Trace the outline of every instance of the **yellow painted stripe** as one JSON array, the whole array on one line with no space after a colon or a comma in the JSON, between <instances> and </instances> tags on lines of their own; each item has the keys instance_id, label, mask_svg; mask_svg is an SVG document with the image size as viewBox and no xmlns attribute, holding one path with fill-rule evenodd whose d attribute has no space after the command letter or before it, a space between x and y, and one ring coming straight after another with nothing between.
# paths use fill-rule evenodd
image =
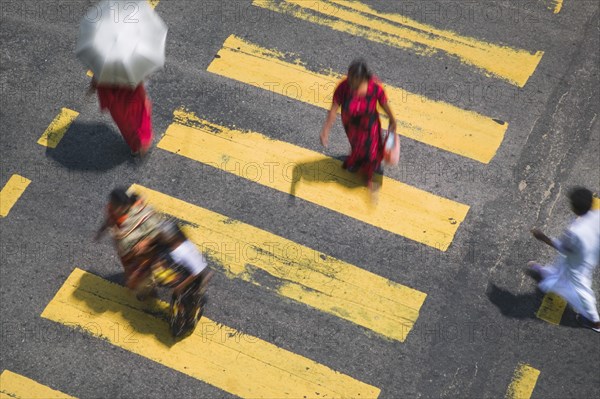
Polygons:
<instances>
[{"instance_id":1,"label":"yellow painted stripe","mask_svg":"<svg viewBox=\"0 0 600 399\"><path fill-rule=\"evenodd\" d=\"M535 387L540 371L526 364L520 364L515 371L512 381L508 388L506 395L506 399L529 399L531 396Z\"/></svg>"},{"instance_id":2,"label":"yellow painted stripe","mask_svg":"<svg viewBox=\"0 0 600 399\"><path fill-rule=\"evenodd\" d=\"M54 119L37 142L39 144L51 148L55 148L63 137L69 127L79 114L78 112L66 108L62 108L59 114Z\"/></svg>"},{"instance_id":3,"label":"yellow painted stripe","mask_svg":"<svg viewBox=\"0 0 600 399\"><path fill-rule=\"evenodd\" d=\"M90 70L89 69L86 73L87 76L89 77L93 77L94 75L92 71Z\"/></svg>"},{"instance_id":4,"label":"yellow painted stripe","mask_svg":"<svg viewBox=\"0 0 600 399\"><path fill-rule=\"evenodd\" d=\"M536 315L540 319L555 325L559 325L563 314L567 304L565 300L559 296L553 293L549 293L544 296L543 301Z\"/></svg>"},{"instance_id":5,"label":"yellow painted stripe","mask_svg":"<svg viewBox=\"0 0 600 399\"><path fill-rule=\"evenodd\" d=\"M267 137L259 133L234 130L198 118L193 114L178 110L174 113L176 122L170 125L157 147L178 154L316 204L372 225L444 251L449 247L458 228L468 212L468 206L427 192L384 176L377 205L370 201L369 192L361 178L342 169L341 162L313 151Z\"/></svg>"},{"instance_id":6,"label":"yellow painted stripe","mask_svg":"<svg viewBox=\"0 0 600 399\"><path fill-rule=\"evenodd\" d=\"M11 209L20 197L31 182L30 180L14 173L5 185L0 192L0 217L6 217L9 213Z\"/></svg>"},{"instance_id":7,"label":"yellow painted stripe","mask_svg":"<svg viewBox=\"0 0 600 399\"><path fill-rule=\"evenodd\" d=\"M460 35L452 31L439 29L399 14L381 13L360 2L343 0L320 1L289 0L278 3L273 0L253 0L254 5L328 27L335 30L359 36L375 42L413 51L420 55L429 56L441 51L483 71L486 75L500 78L520 87L524 86L537 67L544 53L540 51L533 53L526 50L513 48L505 45L495 44Z\"/></svg>"},{"instance_id":8,"label":"yellow painted stripe","mask_svg":"<svg viewBox=\"0 0 600 399\"><path fill-rule=\"evenodd\" d=\"M115 345L243 398L299 398L306 397L357 398L377 398L380 390L311 360L203 317L193 335L177 343L171 338L166 321L151 315L166 310L168 305L163 302L157 301L146 304L137 300L127 289L76 268L42 313L42 317L76 328L81 328Z\"/></svg>"},{"instance_id":9,"label":"yellow painted stripe","mask_svg":"<svg viewBox=\"0 0 600 399\"><path fill-rule=\"evenodd\" d=\"M426 297L424 293L391 281L347 263L263 230L202 208L139 185L132 185L131 190L142 195L158 210L186 222L183 228L191 241L221 265L230 278L239 278L268 289L276 288L264 286L253 271L259 269L278 279L276 290L281 295L365 327L386 337L403 342L416 321L421 307Z\"/></svg>"},{"instance_id":10,"label":"yellow painted stripe","mask_svg":"<svg viewBox=\"0 0 600 399\"><path fill-rule=\"evenodd\" d=\"M556 14L560 12L562 8L563 4L563 0L551 0L551 4L549 8L552 9L554 14Z\"/></svg>"},{"instance_id":11,"label":"yellow painted stripe","mask_svg":"<svg viewBox=\"0 0 600 399\"><path fill-rule=\"evenodd\" d=\"M50 388L23 376L12 372L8 370L4 370L0 376L0 399L76 399L73 397L65 394L59 391Z\"/></svg>"},{"instance_id":12,"label":"yellow painted stripe","mask_svg":"<svg viewBox=\"0 0 600 399\"><path fill-rule=\"evenodd\" d=\"M393 86L385 86L386 93L397 120L399 133L410 138L487 164L494 156L504 137L508 123L496 120L471 111L464 110L444 102L434 101ZM217 57L209 65L207 71L232 79L316 106L327 109L331 106L333 93L338 82L344 76L334 73L322 74L311 71L300 65L300 60L295 63L285 62L283 54L263 48L231 35L225 42ZM383 126L387 127L387 118L382 118Z\"/></svg>"},{"instance_id":13,"label":"yellow painted stripe","mask_svg":"<svg viewBox=\"0 0 600 399\"><path fill-rule=\"evenodd\" d=\"M597 194L594 194L592 205L592 210L599 210L600 208L600 199L599 199Z\"/></svg>"}]
</instances>

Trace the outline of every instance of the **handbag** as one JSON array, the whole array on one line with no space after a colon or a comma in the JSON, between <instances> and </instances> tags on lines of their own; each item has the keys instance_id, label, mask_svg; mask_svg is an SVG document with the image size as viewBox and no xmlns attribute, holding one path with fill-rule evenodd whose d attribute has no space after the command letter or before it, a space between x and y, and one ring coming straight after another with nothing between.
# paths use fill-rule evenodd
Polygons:
<instances>
[{"instance_id":1,"label":"handbag","mask_svg":"<svg viewBox=\"0 0 600 399\"><path fill-rule=\"evenodd\" d=\"M389 165L394 166L398 165L400 156L400 144L399 135L392 131L384 130L382 128L382 136L384 142L383 155L384 162Z\"/></svg>"}]
</instances>

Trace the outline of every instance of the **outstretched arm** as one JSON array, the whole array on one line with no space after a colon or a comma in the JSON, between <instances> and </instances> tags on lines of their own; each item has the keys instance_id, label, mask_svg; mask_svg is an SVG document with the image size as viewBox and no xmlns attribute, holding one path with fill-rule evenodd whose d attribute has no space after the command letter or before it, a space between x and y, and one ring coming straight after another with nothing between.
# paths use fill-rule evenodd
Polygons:
<instances>
[{"instance_id":1,"label":"outstretched arm","mask_svg":"<svg viewBox=\"0 0 600 399\"><path fill-rule=\"evenodd\" d=\"M337 111L340 105L334 102L333 102L332 106L328 113L320 134L320 139L323 146L328 147L328 141L329 133L337 117Z\"/></svg>"},{"instance_id":2,"label":"outstretched arm","mask_svg":"<svg viewBox=\"0 0 600 399\"><path fill-rule=\"evenodd\" d=\"M558 250L560 250L559 249L551 239L547 236L540 230L536 228L535 228L531 230L532 235L537 239L542 242Z\"/></svg>"}]
</instances>

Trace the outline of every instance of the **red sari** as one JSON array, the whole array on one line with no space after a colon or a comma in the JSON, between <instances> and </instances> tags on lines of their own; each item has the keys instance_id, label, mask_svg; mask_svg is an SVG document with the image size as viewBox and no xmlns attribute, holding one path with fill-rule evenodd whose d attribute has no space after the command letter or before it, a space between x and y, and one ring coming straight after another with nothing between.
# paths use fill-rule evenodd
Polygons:
<instances>
[{"instance_id":1,"label":"red sari","mask_svg":"<svg viewBox=\"0 0 600 399\"><path fill-rule=\"evenodd\" d=\"M147 96L143 83L134 88L112 86L96 85L101 110L109 110L122 135L132 152L137 152L142 149L147 150L151 145L153 136L152 132L151 109L151 102Z\"/></svg>"},{"instance_id":2,"label":"red sari","mask_svg":"<svg viewBox=\"0 0 600 399\"><path fill-rule=\"evenodd\" d=\"M369 182L375 172L380 166L383 156L383 143L381 139L381 125L377 108L377 103L383 105L388 101L382 86L373 78L369 80L366 95L360 96L353 92L346 78L340 82L334 93L333 101L341 106L341 115L343 125L351 146L351 152L343 166L347 169L362 168L366 174Z\"/></svg>"}]
</instances>

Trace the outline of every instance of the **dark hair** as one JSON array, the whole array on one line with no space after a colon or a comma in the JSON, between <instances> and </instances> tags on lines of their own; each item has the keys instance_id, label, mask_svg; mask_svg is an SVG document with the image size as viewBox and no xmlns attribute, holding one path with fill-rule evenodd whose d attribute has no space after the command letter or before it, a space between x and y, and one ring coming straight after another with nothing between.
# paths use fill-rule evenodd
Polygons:
<instances>
[{"instance_id":1,"label":"dark hair","mask_svg":"<svg viewBox=\"0 0 600 399\"><path fill-rule=\"evenodd\" d=\"M348 71L348 78L356 78L360 81L368 80L372 78L372 74L367 65L365 60L361 58L354 60L350 65Z\"/></svg>"},{"instance_id":2,"label":"dark hair","mask_svg":"<svg viewBox=\"0 0 600 399\"><path fill-rule=\"evenodd\" d=\"M571 202L572 209L576 215L580 216L585 214L591 209L593 200L593 195L591 191L585 188L581 187L575 187L570 190L568 195Z\"/></svg>"},{"instance_id":3,"label":"dark hair","mask_svg":"<svg viewBox=\"0 0 600 399\"><path fill-rule=\"evenodd\" d=\"M109 196L109 199L111 203L117 206L127 206L133 204L138 197L134 195L130 196L127 192L125 188L120 187L113 189Z\"/></svg>"}]
</instances>

